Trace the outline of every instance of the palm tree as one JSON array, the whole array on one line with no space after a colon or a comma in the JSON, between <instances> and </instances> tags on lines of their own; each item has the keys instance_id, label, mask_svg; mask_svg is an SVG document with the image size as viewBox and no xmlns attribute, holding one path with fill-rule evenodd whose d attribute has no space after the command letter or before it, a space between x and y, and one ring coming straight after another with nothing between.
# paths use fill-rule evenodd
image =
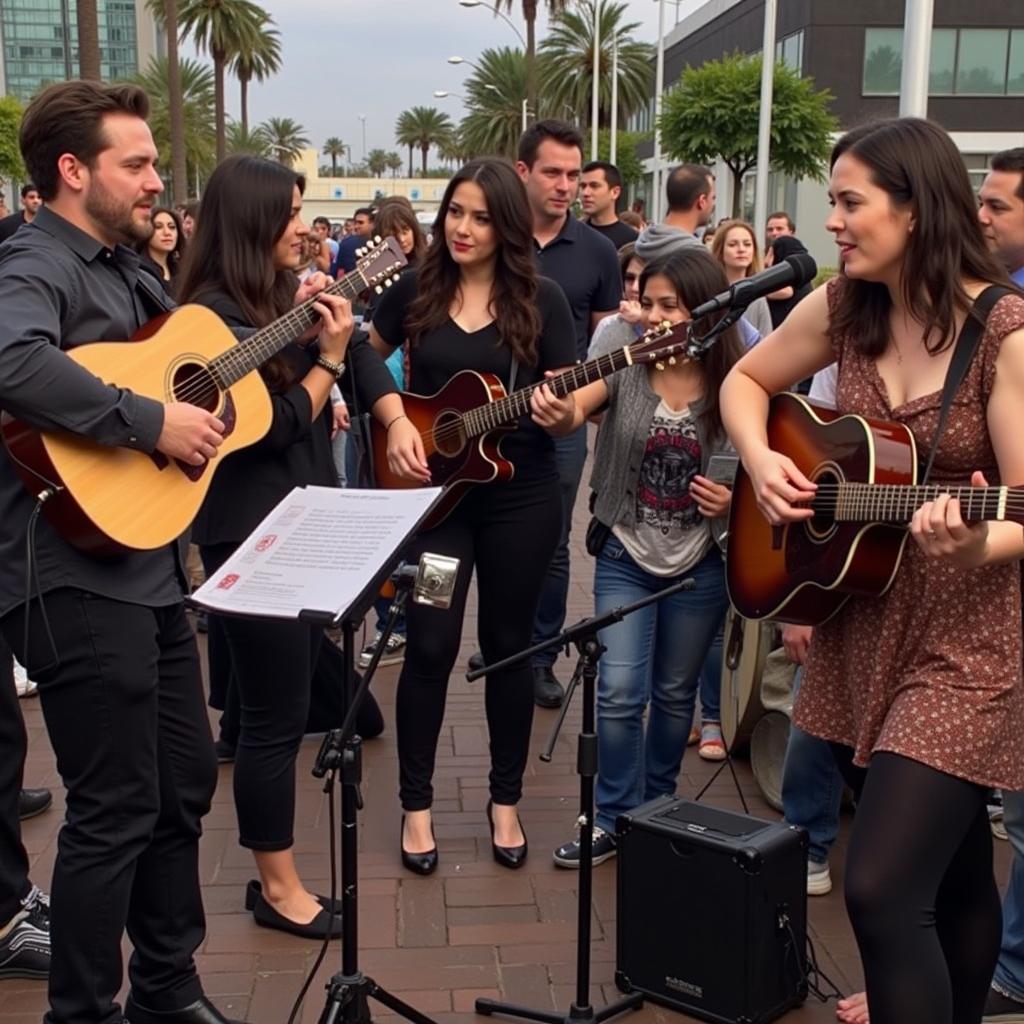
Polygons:
<instances>
[{"instance_id":1,"label":"palm tree","mask_svg":"<svg viewBox=\"0 0 1024 1024\"><path fill-rule=\"evenodd\" d=\"M285 166L291 166L304 149L309 148L309 140L303 127L290 118L271 117L257 129L265 134L270 148L278 162Z\"/></svg>"},{"instance_id":2,"label":"palm tree","mask_svg":"<svg viewBox=\"0 0 1024 1024\"><path fill-rule=\"evenodd\" d=\"M536 59L536 42L535 33L537 13L542 0L518 0L521 4L522 13L526 26L526 52L528 109L536 112L538 99ZM570 0L544 0L549 14L554 15L565 10ZM494 9L496 14L503 7L511 11L516 4L516 0L495 0Z\"/></svg>"},{"instance_id":3,"label":"palm tree","mask_svg":"<svg viewBox=\"0 0 1024 1024\"><path fill-rule=\"evenodd\" d=\"M182 33L191 33L199 50L211 54L214 66L216 146L218 163L226 154L226 123L224 89L224 73L229 60L251 43L268 16L263 10L250 0L184 0L180 12L180 25Z\"/></svg>"},{"instance_id":4,"label":"palm tree","mask_svg":"<svg viewBox=\"0 0 1024 1024\"><path fill-rule=\"evenodd\" d=\"M475 154L493 154L515 158L521 131L522 101L526 98L527 82L527 65L525 55L522 50L503 47L484 50L478 58L476 70L466 80L465 84L469 113L461 122L459 132L464 152ZM543 102L542 109L536 113L539 118L544 115Z\"/></svg>"},{"instance_id":5,"label":"palm tree","mask_svg":"<svg viewBox=\"0 0 1024 1024\"><path fill-rule=\"evenodd\" d=\"M281 57L280 34L269 15L263 12L262 20L254 36L247 35L240 42L240 46L231 63L230 69L240 81L240 110L242 127L248 132L248 87L251 80L262 82L281 69Z\"/></svg>"},{"instance_id":6,"label":"palm tree","mask_svg":"<svg viewBox=\"0 0 1024 1024\"><path fill-rule=\"evenodd\" d=\"M260 126L250 131L239 122L232 122L229 126L227 132L227 149L230 154L245 154L269 158L274 157L270 141L263 127Z\"/></svg>"},{"instance_id":7,"label":"palm tree","mask_svg":"<svg viewBox=\"0 0 1024 1024\"><path fill-rule=\"evenodd\" d=\"M609 125L613 89L612 64L614 43L618 42L618 105L622 118L647 104L653 84L654 46L630 38L640 23L622 23L628 4L611 0L579 0L578 8L561 12L553 17L549 34L541 45L538 72L540 91L557 111L569 106L576 111L587 111L586 120L590 119L593 73L595 2L599 22L600 56L599 107L599 125Z\"/></svg>"},{"instance_id":8,"label":"palm tree","mask_svg":"<svg viewBox=\"0 0 1024 1024\"><path fill-rule=\"evenodd\" d=\"M378 178L382 176L388 165L388 154L382 149L376 148L370 150L367 159L367 166L373 176Z\"/></svg>"},{"instance_id":9,"label":"palm tree","mask_svg":"<svg viewBox=\"0 0 1024 1024\"><path fill-rule=\"evenodd\" d=\"M401 114L396 124L396 139L400 144L410 146L410 173L411 171L411 151L413 146L419 146L422 156L422 172L426 177L429 148L444 141L455 129L450 117L433 107L416 106Z\"/></svg>"},{"instance_id":10,"label":"palm tree","mask_svg":"<svg viewBox=\"0 0 1024 1024\"><path fill-rule=\"evenodd\" d=\"M321 153L331 159L332 173L332 177L337 177L337 163L338 157L343 157L346 147L342 139L335 137L330 137L325 142Z\"/></svg>"},{"instance_id":11,"label":"palm tree","mask_svg":"<svg viewBox=\"0 0 1024 1024\"><path fill-rule=\"evenodd\" d=\"M79 74L82 79L101 80L101 60L99 42L97 0L78 0L76 17L79 55Z\"/></svg>"},{"instance_id":12,"label":"palm tree","mask_svg":"<svg viewBox=\"0 0 1024 1024\"><path fill-rule=\"evenodd\" d=\"M403 163L402 157L396 152L392 151L386 154L386 168L392 172L392 178L397 177L398 172L402 169Z\"/></svg>"},{"instance_id":13,"label":"palm tree","mask_svg":"<svg viewBox=\"0 0 1024 1024\"><path fill-rule=\"evenodd\" d=\"M173 201L183 202L188 195L188 180L186 163L183 101L178 51L178 0L147 0L147 8L154 17L163 19L167 43L168 85L170 133L171 189Z\"/></svg>"},{"instance_id":14,"label":"palm tree","mask_svg":"<svg viewBox=\"0 0 1024 1024\"><path fill-rule=\"evenodd\" d=\"M185 165L183 176L185 181L194 181L197 175L208 173L215 164L216 136L213 125L214 103L214 80L211 68L195 60L183 59L179 66L180 88L179 92L182 108L182 142L175 156L179 153ZM171 98L174 94L170 87L171 62L168 58L152 58L145 70L131 77L130 81L142 87L150 97L150 112L149 123L158 151L165 152L172 148L171 136L172 130ZM184 199L188 190L183 186L177 198Z\"/></svg>"}]
</instances>

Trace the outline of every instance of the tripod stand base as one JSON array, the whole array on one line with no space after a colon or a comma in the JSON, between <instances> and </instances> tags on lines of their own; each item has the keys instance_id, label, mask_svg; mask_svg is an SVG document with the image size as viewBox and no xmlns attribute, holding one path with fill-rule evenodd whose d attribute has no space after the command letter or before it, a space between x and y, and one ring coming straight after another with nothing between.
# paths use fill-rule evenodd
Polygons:
<instances>
[{"instance_id":1,"label":"tripod stand base","mask_svg":"<svg viewBox=\"0 0 1024 1024\"><path fill-rule=\"evenodd\" d=\"M598 1010L590 1006L579 1007L576 1003L572 1004L567 1014L562 1014L532 1009L484 998L478 998L475 1002L475 1010L479 1014L488 1016L497 1013L543 1024L597 1024L627 1011L641 1009L643 1002L643 993L634 992L615 1002Z\"/></svg>"},{"instance_id":2,"label":"tripod stand base","mask_svg":"<svg viewBox=\"0 0 1024 1024\"><path fill-rule=\"evenodd\" d=\"M359 972L353 975L335 974L327 986L327 1002L319 1020L319 1024L368 1024L372 1021L369 1009L368 999L373 998L400 1016L414 1024L437 1024L433 1019L423 1014L381 987L372 979Z\"/></svg>"}]
</instances>

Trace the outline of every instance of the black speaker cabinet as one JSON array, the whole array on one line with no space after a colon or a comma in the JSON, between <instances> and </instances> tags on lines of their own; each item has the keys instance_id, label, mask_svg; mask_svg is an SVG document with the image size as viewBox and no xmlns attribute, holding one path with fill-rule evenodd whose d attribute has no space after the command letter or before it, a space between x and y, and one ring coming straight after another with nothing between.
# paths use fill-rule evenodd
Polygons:
<instances>
[{"instance_id":1,"label":"black speaker cabinet","mask_svg":"<svg viewBox=\"0 0 1024 1024\"><path fill-rule=\"evenodd\" d=\"M653 1001L717 1024L764 1024L804 1001L807 991L805 964L807 835L804 830L665 796L619 818L616 982L622 991L640 991Z\"/></svg>"}]
</instances>

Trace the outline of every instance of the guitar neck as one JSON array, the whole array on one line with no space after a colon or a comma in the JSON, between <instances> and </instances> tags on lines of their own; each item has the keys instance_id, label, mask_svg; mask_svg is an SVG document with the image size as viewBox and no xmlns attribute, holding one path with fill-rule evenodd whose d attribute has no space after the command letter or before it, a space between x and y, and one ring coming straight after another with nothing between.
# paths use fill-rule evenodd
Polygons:
<instances>
[{"instance_id":1,"label":"guitar neck","mask_svg":"<svg viewBox=\"0 0 1024 1024\"><path fill-rule=\"evenodd\" d=\"M369 287L369 283L360 271L355 271L334 282L317 295L298 306L211 361L209 368L220 388L226 389L249 373L258 368L311 327L318 319L318 315L313 309L313 305L324 294L340 295L351 300Z\"/></svg>"},{"instance_id":2,"label":"guitar neck","mask_svg":"<svg viewBox=\"0 0 1024 1024\"><path fill-rule=\"evenodd\" d=\"M1001 487L950 487L939 485L891 485L847 482L836 485L822 483L812 505L816 510L827 511L836 521L908 524L916 509L946 493L960 501L962 517L969 522L1006 520L1024 522L1024 488Z\"/></svg>"},{"instance_id":3,"label":"guitar neck","mask_svg":"<svg viewBox=\"0 0 1024 1024\"><path fill-rule=\"evenodd\" d=\"M623 370L634 363L628 346L578 364L545 381L557 397L563 397L580 388ZM469 410L463 417L467 436L480 436L500 426L514 422L530 411L530 396L538 384L531 384L501 399Z\"/></svg>"}]
</instances>

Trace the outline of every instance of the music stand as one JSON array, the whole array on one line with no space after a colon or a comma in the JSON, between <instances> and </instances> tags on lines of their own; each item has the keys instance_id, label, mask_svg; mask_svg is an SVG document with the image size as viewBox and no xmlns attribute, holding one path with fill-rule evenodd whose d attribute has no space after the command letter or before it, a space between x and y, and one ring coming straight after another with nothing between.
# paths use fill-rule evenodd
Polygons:
<instances>
[{"instance_id":1,"label":"music stand","mask_svg":"<svg viewBox=\"0 0 1024 1024\"><path fill-rule=\"evenodd\" d=\"M580 778L579 802L580 854L578 898L576 996L567 1013L561 1014L529 1008L481 997L475 1001L476 1012L483 1015L499 1013L545 1024L596 1024L631 1009L640 1009L644 994L635 991L596 1012L590 1002L590 968L594 784L598 763L595 704L598 660L605 649L598 637L598 632L642 607L695 585L693 579L685 579L638 601L576 623L554 637L491 665L467 672L469 682L489 673L510 667L549 649L574 646L578 653L578 660L559 715L541 759L548 761L573 695L581 681L583 685L583 722L578 736L577 773Z\"/></svg>"}]
</instances>

